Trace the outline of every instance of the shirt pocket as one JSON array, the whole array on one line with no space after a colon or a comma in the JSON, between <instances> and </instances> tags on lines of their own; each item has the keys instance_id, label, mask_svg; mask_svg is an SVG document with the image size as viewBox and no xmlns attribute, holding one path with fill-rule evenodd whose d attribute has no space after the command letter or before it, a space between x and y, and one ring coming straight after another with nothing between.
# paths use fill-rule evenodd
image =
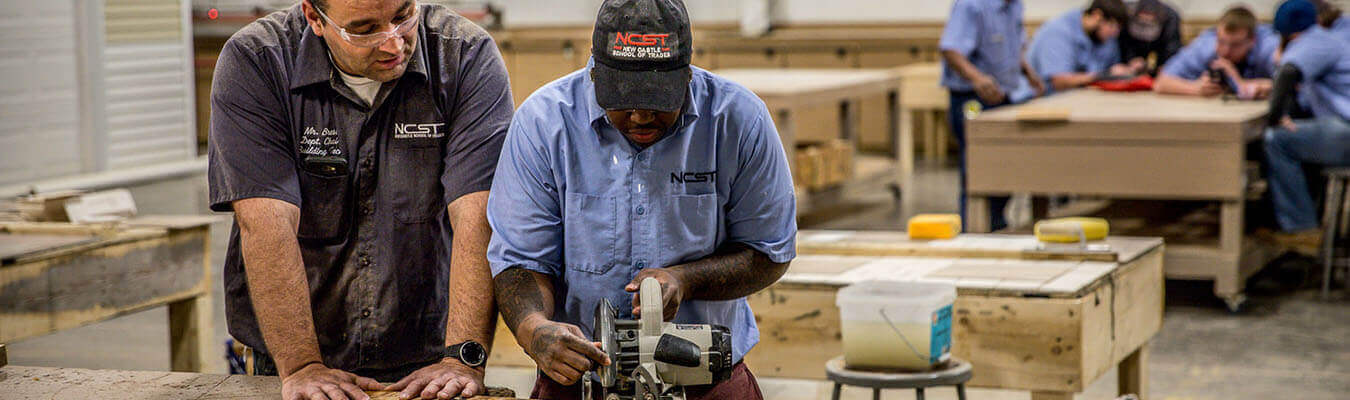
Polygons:
<instances>
[{"instance_id":1,"label":"shirt pocket","mask_svg":"<svg viewBox=\"0 0 1350 400\"><path fill-rule=\"evenodd\" d=\"M617 240L617 198L610 196L600 196L578 193L566 193L564 209L564 258L567 268L594 273L602 274L612 269L615 263L615 244Z\"/></svg>"},{"instance_id":2,"label":"shirt pocket","mask_svg":"<svg viewBox=\"0 0 1350 400\"><path fill-rule=\"evenodd\" d=\"M655 237L669 244L668 248L674 252L670 256L672 262L683 262L695 258L702 258L713 253L717 243L717 235L721 225L717 193L693 195L673 195L671 206L662 213L662 219L657 221L656 229L660 233Z\"/></svg>"},{"instance_id":3,"label":"shirt pocket","mask_svg":"<svg viewBox=\"0 0 1350 400\"><path fill-rule=\"evenodd\" d=\"M388 203L398 221L404 223L421 223L429 221L444 207L440 178L442 171L441 149L432 142L425 146L411 145L391 146L389 169L385 175L392 193Z\"/></svg>"},{"instance_id":4,"label":"shirt pocket","mask_svg":"<svg viewBox=\"0 0 1350 400\"><path fill-rule=\"evenodd\" d=\"M347 212L349 184L349 174L331 175L320 174L301 169L299 178L300 182L302 207L297 234L297 238L308 242L331 243L339 241L346 235L349 216Z\"/></svg>"}]
</instances>

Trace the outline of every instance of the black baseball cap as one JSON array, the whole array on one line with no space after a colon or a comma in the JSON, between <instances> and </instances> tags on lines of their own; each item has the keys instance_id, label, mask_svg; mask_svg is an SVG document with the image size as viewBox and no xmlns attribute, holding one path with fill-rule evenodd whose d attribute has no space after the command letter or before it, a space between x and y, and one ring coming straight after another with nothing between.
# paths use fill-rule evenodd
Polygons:
<instances>
[{"instance_id":1,"label":"black baseball cap","mask_svg":"<svg viewBox=\"0 0 1350 400\"><path fill-rule=\"evenodd\" d=\"M591 75L594 82L597 101L602 108L610 110L642 109L669 112L679 110L683 105L691 77L690 67L692 35L687 11L681 0L605 0L599 10L593 34L592 47L593 65Z\"/></svg>"}]
</instances>

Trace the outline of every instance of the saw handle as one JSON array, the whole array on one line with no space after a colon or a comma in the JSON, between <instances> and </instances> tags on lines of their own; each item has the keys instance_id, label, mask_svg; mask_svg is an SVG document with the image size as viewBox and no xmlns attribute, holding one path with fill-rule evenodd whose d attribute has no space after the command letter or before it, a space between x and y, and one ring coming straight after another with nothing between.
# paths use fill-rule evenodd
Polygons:
<instances>
[{"instance_id":1,"label":"saw handle","mask_svg":"<svg viewBox=\"0 0 1350 400\"><path fill-rule=\"evenodd\" d=\"M656 337L661 335L663 319L663 309L662 292L660 284L657 279L648 277L642 280L640 284L640 293L639 298L641 310L639 318L641 334L644 336Z\"/></svg>"}]
</instances>

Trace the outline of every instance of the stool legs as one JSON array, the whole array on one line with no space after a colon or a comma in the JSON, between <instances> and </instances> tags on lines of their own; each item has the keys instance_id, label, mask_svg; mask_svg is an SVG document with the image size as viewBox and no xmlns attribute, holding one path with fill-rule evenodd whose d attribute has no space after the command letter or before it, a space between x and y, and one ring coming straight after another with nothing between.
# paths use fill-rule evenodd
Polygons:
<instances>
[{"instance_id":1,"label":"stool legs","mask_svg":"<svg viewBox=\"0 0 1350 400\"><path fill-rule=\"evenodd\" d=\"M838 383L835 383L833 388L832 395L832 400L839 400L841 395L841 390L842 384Z\"/></svg>"},{"instance_id":2,"label":"stool legs","mask_svg":"<svg viewBox=\"0 0 1350 400\"><path fill-rule=\"evenodd\" d=\"M924 388L916 388L916 399L919 400L925 400L925 392Z\"/></svg>"},{"instance_id":3,"label":"stool legs","mask_svg":"<svg viewBox=\"0 0 1350 400\"><path fill-rule=\"evenodd\" d=\"M966 397L964 384L958 384L957 386L957 390L958 400L966 400Z\"/></svg>"},{"instance_id":4,"label":"stool legs","mask_svg":"<svg viewBox=\"0 0 1350 400\"><path fill-rule=\"evenodd\" d=\"M881 389L877 388L873 388L873 400L880 400Z\"/></svg>"}]
</instances>

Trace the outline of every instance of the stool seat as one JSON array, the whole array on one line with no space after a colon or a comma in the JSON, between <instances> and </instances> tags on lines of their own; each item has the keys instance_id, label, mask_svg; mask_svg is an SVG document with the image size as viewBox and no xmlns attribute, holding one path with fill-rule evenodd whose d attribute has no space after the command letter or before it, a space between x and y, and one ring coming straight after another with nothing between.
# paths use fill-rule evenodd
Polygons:
<instances>
[{"instance_id":1,"label":"stool seat","mask_svg":"<svg viewBox=\"0 0 1350 400\"><path fill-rule=\"evenodd\" d=\"M932 371L914 372L882 372L846 369L843 356L839 356L830 360L826 364L826 371L828 379L837 383L853 386L888 389L911 388L919 388L937 386L948 386L962 384L969 380L972 375L972 366L967 362L951 356L944 368Z\"/></svg>"}]
</instances>

